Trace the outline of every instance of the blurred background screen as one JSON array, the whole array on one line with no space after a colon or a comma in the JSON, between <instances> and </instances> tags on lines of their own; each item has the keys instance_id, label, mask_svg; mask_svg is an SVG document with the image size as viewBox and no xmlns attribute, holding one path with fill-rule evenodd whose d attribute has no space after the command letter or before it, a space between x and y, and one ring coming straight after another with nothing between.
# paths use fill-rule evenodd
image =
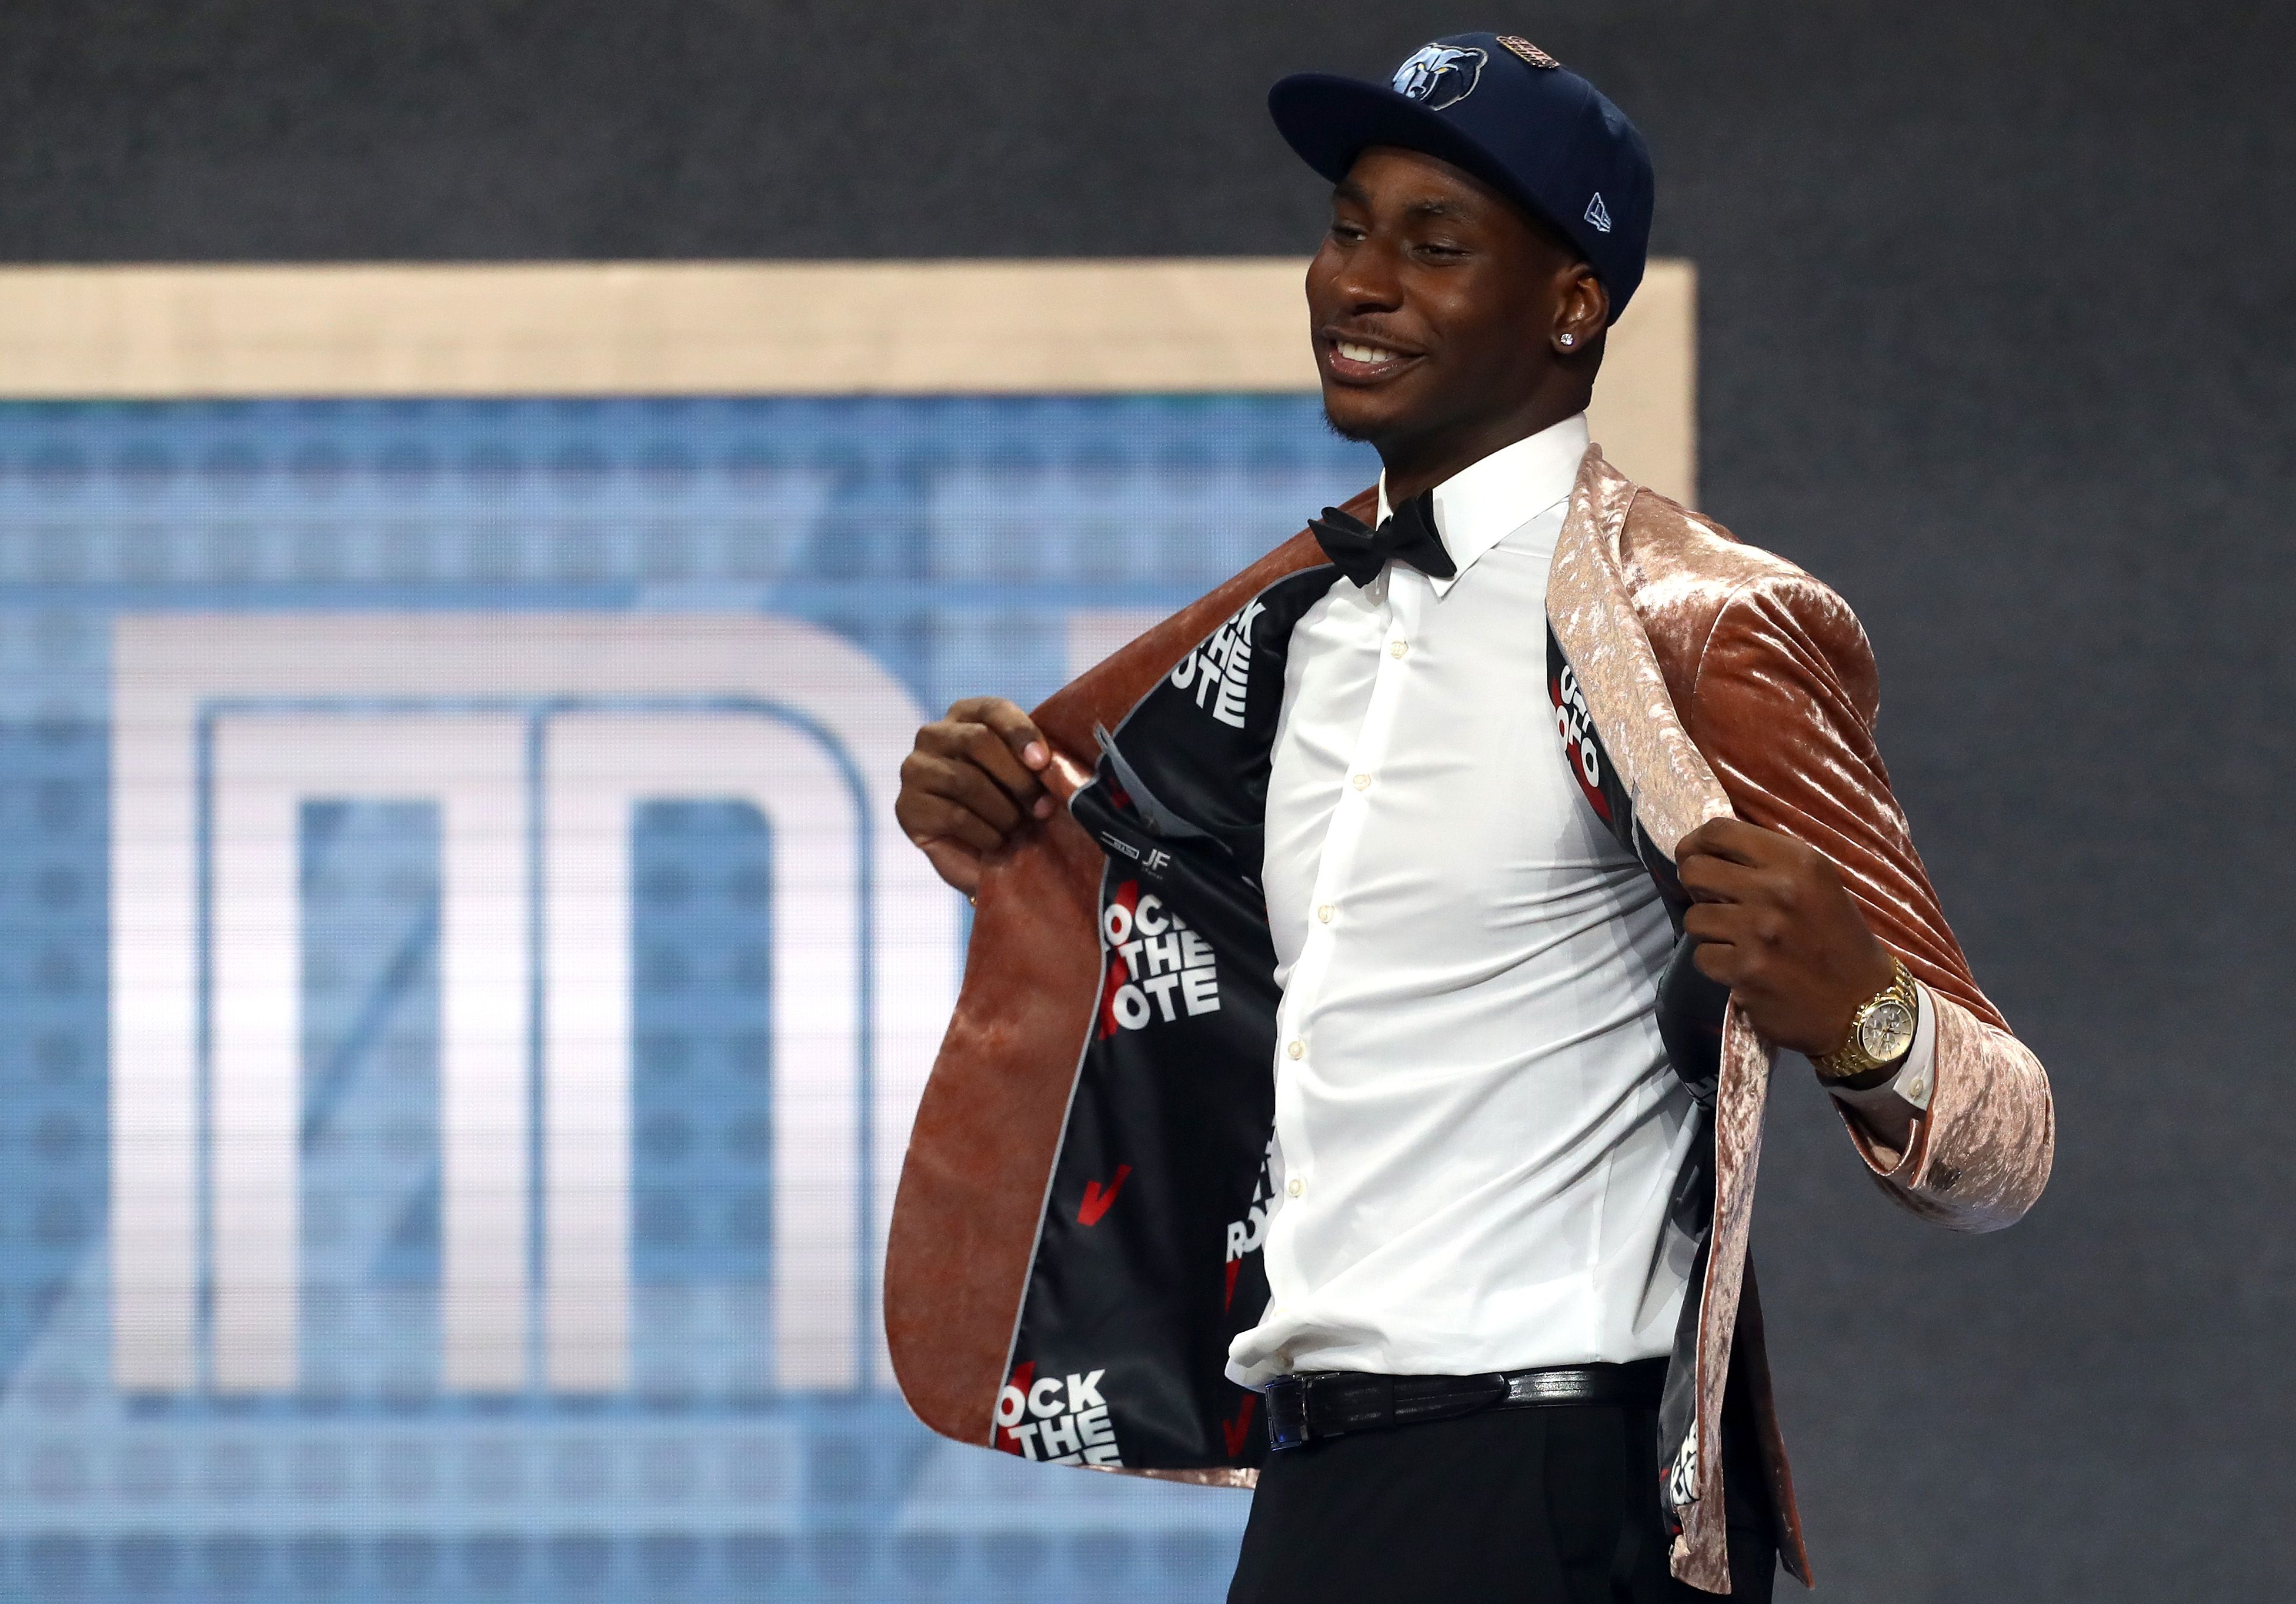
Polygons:
<instances>
[{"instance_id":1,"label":"blurred background screen","mask_svg":"<svg viewBox=\"0 0 2296 1604\"><path fill-rule=\"evenodd\" d=\"M10 405L0 415L0 920L4 920L0 1292L0 1526L10 1597L654 1598L1069 1596L1119 1575L1134 1597L1207 1598L1224 1586L1244 1497L1042 1469L931 1438L892 1389L872 1319L876 1248L916 1065L888 1068L881 987L920 994L944 1019L962 949L958 898L871 882L890 767L926 711L984 685L1034 700L1375 472L1364 451L1327 436L1312 397Z\"/></svg>"}]
</instances>

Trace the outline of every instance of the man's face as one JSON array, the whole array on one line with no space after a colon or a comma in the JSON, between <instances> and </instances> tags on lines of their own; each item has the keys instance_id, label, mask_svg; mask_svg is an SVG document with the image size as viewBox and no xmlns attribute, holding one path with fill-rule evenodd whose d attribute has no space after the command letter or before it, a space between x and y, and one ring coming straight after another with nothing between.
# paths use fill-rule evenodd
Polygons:
<instances>
[{"instance_id":1,"label":"man's face","mask_svg":"<svg viewBox=\"0 0 2296 1604\"><path fill-rule=\"evenodd\" d=\"M1343 436L1386 448L1476 429L1521 406L1553 371L1557 359L1552 344L1563 297L1585 269L1498 192L1441 160L1390 146L1365 150L1332 196L1332 222L1308 270L1306 288L1325 409L1333 428Z\"/></svg>"}]
</instances>

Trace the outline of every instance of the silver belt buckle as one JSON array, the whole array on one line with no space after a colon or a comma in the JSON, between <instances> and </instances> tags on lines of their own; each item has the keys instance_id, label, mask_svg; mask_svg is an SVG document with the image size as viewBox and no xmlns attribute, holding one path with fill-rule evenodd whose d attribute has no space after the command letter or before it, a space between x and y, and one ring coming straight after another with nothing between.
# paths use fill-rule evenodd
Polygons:
<instances>
[{"instance_id":1,"label":"silver belt buckle","mask_svg":"<svg viewBox=\"0 0 2296 1604\"><path fill-rule=\"evenodd\" d=\"M1540 1378L1535 1371L1511 1374L1506 1379L1505 1403L1515 1404L1536 1401L1541 1395Z\"/></svg>"}]
</instances>

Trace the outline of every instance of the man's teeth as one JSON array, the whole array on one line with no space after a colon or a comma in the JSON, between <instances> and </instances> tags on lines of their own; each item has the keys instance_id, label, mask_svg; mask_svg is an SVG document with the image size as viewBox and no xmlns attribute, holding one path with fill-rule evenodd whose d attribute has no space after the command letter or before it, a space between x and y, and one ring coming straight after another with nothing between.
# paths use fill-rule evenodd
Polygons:
<instances>
[{"instance_id":1,"label":"man's teeth","mask_svg":"<svg viewBox=\"0 0 2296 1604\"><path fill-rule=\"evenodd\" d=\"M1382 364L1397 359L1398 354L1390 350L1342 340L1338 342L1336 348L1339 354L1348 360L1366 364Z\"/></svg>"}]
</instances>

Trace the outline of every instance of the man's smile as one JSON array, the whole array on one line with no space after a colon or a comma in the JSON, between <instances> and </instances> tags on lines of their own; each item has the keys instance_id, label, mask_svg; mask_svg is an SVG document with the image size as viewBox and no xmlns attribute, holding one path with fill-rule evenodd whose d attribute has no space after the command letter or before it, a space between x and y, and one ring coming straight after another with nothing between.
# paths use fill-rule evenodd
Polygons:
<instances>
[{"instance_id":1,"label":"man's smile","mask_svg":"<svg viewBox=\"0 0 2296 1604\"><path fill-rule=\"evenodd\" d=\"M1420 354L1367 338L1326 332L1321 342L1324 350L1326 369L1331 377L1341 383L1357 385L1378 382L1389 379L1416 361Z\"/></svg>"}]
</instances>

